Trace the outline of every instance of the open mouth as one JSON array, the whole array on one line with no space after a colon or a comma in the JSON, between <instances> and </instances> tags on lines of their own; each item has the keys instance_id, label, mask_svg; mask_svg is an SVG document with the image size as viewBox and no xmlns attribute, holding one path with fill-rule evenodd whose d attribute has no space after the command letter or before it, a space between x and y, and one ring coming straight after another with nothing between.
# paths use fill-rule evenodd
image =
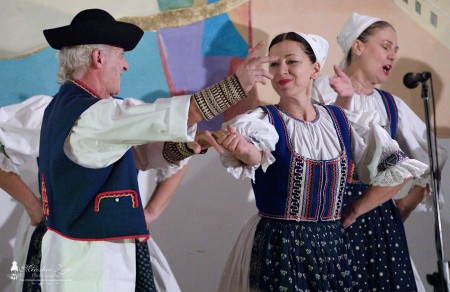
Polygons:
<instances>
[{"instance_id":1,"label":"open mouth","mask_svg":"<svg viewBox=\"0 0 450 292\"><path fill-rule=\"evenodd\" d=\"M384 67L383 65L383 69L385 73L385 74L389 74L390 70L392 69L392 65L385 65Z\"/></svg>"}]
</instances>

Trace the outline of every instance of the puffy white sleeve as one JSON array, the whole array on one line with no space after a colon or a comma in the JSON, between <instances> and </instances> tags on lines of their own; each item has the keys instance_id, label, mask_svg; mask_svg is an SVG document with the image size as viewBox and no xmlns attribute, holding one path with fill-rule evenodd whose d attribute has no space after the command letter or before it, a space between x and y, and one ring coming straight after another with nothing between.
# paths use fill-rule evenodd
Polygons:
<instances>
[{"instance_id":1,"label":"puffy white sleeve","mask_svg":"<svg viewBox=\"0 0 450 292\"><path fill-rule=\"evenodd\" d=\"M146 103L136 104L136 100L130 99L119 100L115 99L105 99L99 101L82 113L65 142L64 151L71 160L85 167L94 168L100 168L105 167L115 162L123 156L125 152L133 146L159 141L173 141L177 142L192 141L194 136L187 133L187 120L190 101L190 95L168 98L157 99L154 103Z\"/></svg>"},{"instance_id":2,"label":"puffy white sleeve","mask_svg":"<svg viewBox=\"0 0 450 292\"><path fill-rule=\"evenodd\" d=\"M38 157L39 151L40 132L43 116L45 109L52 99L52 96L42 95L37 95L29 98L22 102L0 108L0 168L4 171L18 173L16 166L22 165L28 159Z\"/></svg>"},{"instance_id":3,"label":"puffy white sleeve","mask_svg":"<svg viewBox=\"0 0 450 292\"><path fill-rule=\"evenodd\" d=\"M401 150L397 142L390 137L386 130L379 126L379 115L375 112L352 112L346 111L349 120L352 126L351 133L352 139L352 157L357 168L359 177L363 182L376 186L393 186L401 184L406 178L415 178L419 177L424 173L428 166L420 161L407 157L405 153Z\"/></svg>"},{"instance_id":4,"label":"puffy white sleeve","mask_svg":"<svg viewBox=\"0 0 450 292\"><path fill-rule=\"evenodd\" d=\"M397 140L401 148L408 156L428 164L429 162L427 131L425 123L417 116L405 102L398 97L394 96L397 105L399 116L399 120L395 139ZM440 171L442 170L448 158L448 154L444 148L440 147L438 142L437 147L437 159ZM425 200L419 204L416 210L432 210L433 206L434 194L430 192ZM430 183L430 168L428 168L424 174L419 178L414 180L413 185L419 185L423 187ZM434 136L432 132L432 139L434 142ZM439 203L443 204L443 201Z\"/></svg>"},{"instance_id":5,"label":"puffy white sleeve","mask_svg":"<svg viewBox=\"0 0 450 292\"><path fill-rule=\"evenodd\" d=\"M237 159L235 155L227 151L221 155L221 161L228 173L232 174L235 178L240 179L250 178L254 181L255 177L255 171L261 166L263 171L267 170L268 166L272 164L275 160L271 152L275 150L275 146L278 141L279 137L273 125L269 121L266 113L261 108L257 108L246 113L238 116L228 122L223 124L222 128L226 129L227 125L231 124L235 127L237 132L247 138L247 140L256 146L256 148L262 152L262 158L261 163L253 166L249 166Z\"/></svg>"}]
</instances>

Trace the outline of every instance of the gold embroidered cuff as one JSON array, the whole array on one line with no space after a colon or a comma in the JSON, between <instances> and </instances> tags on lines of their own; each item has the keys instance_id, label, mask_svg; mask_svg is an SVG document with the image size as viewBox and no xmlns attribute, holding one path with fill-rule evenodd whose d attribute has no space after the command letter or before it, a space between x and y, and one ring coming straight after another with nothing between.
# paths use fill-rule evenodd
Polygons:
<instances>
[{"instance_id":1,"label":"gold embroidered cuff","mask_svg":"<svg viewBox=\"0 0 450 292\"><path fill-rule=\"evenodd\" d=\"M207 121L213 118L241 100L247 97L243 89L240 84L238 78L234 75L232 75L227 77L222 81L211 86L199 92L192 95L203 116Z\"/></svg>"},{"instance_id":2,"label":"gold embroidered cuff","mask_svg":"<svg viewBox=\"0 0 450 292\"><path fill-rule=\"evenodd\" d=\"M170 163L174 164L195 154L195 152L188 147L186 142L165 142L164 144L163 151L163 155L164 159ZM207 151L207 149L203 149L199 154L205 154Z\"/></svg>"},{"instance_id":3,"label":"gold embroidered cuff","mask_svg":"<svg viewBox=\"0 0 450 292\"><path fill-rule=\"evenodd\" d=\"M163 155L164 159L170 163L176 163L182 160L195 154L190 148L188 148L186 143L184 142L165 142L164 144L163 151Z\"/></svg>"}]
</instances>

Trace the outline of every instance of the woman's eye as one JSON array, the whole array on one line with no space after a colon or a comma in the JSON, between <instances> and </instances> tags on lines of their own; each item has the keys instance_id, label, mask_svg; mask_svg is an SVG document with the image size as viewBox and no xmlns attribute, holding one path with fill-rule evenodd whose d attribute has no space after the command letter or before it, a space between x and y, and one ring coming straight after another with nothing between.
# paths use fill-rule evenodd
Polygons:
<instances>
[{"instance_id":1,"label":"woman's eye","mask_svg":"<svg viewBox=\"0 0 450 292\"><path fill-rule=\"evenodd\" d=\"M277 63L270 63L269 67L270 66L271 67L275 67L279 64Z\"/></svg>"}]
</instances>

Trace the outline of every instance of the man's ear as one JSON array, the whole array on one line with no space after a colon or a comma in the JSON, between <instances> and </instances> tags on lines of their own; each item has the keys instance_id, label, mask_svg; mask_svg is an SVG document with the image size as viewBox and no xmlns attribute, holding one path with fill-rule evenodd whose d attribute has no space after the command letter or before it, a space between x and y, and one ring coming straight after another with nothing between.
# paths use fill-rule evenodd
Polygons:
<instances>
[{"instance_id":1,"label":"man's ear","mask_svg":"<svg viewBox=\"0 0 450 292\"><path fill-rule=\"evenodd\" d=\"M94 49L91 54L91 66L93 66L95 68L101 67L104 60L104 56L103 52L99 49Z\"/></svg>"}]
</instances>

